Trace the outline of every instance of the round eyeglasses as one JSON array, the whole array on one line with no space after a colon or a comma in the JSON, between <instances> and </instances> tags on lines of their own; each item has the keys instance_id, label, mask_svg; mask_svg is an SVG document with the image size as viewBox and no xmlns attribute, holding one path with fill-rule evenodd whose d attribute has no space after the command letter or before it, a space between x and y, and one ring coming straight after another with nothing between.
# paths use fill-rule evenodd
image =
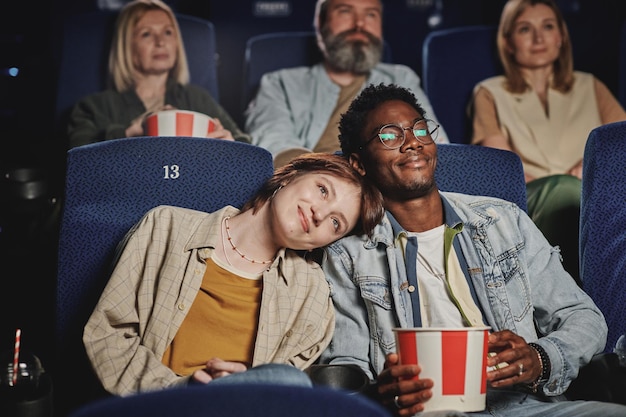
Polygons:
<instances>
[{"instance_id":1,"label":"round eyeglasses","mask_svg":"<svg viewBox=\"0 0 626 417\"><path fill-rule=\"evenodd\" d=\"M394 124L388 124L381 127L378 133L369 139L362 147L363 148L366 146L376 138L388 149L398 149L406 142L406 130L411 130L416 140L422 144L427 145L435 142L437 138L440 125L429 119L421 119L416 121L412 127L404 127Z\"/></svg>"}]
</instances>

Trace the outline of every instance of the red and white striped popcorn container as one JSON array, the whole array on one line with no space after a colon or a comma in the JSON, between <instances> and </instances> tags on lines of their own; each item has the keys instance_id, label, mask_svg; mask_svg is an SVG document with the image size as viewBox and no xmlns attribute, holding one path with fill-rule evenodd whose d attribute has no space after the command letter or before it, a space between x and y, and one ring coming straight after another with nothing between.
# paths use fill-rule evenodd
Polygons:
<instances>
[{"instance_id":1,"label":"red and white striped popcorn container","mask_svg":"<svg viewBox=\"0 0 626 417\"><path fill-rule=\"evenodd\" d=\"M145 130L147 136L179 136L202 137L210 137L210 133L215 130L215 123L213 119L207 115L198 112L174 109L161 111L152 114L145 119Z\"/></svg>"},{"instance_id":2,"label":"red and white striped popcorn container","mask_svg":"<svg viewBox=\"0 0 626 417\"><path fill-rule=\"evenodd\" d=\"M445 410L454 410L468 412L485 410L486 404L486 381L489 327L470 327L466 328L394 328L397 350L401 364L419 364L422 370L419 377L434 380L433 395L426 403L424 411Z\"/></svg>"}]
</instances>

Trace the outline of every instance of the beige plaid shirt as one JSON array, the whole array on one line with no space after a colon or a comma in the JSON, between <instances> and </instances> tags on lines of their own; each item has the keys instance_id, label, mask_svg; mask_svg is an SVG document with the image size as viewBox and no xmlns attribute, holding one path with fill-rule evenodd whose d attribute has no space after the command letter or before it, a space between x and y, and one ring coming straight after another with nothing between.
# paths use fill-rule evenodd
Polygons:
<instances>
[{"instance_id":1,"label":"beige plaid shirt","mask_svg":"<svg viewBox=\"0 0 626 417\"><path fill-rule=\"evenodd\" d=\"M205 270L205 259L210 258L216 244L220 238L220 225L224 216L238 214L237 208L226 207L212 214L181 208L162 206L149 211L126 236L123 248L109 281L84 330L83 341L94 369L106 390L117 395L125 395L188 383L189 376L180 377L161 362L162 357L188 312L200 287ZM307 262L292 250L281 250L275 261L263 274L263 288L259 324L254 351L253 366L265 363L285 363L304 369L315 361L330 341L334 328L334 313L325 277L319 265L311 261Z\"/></svg>"}]
</instances>

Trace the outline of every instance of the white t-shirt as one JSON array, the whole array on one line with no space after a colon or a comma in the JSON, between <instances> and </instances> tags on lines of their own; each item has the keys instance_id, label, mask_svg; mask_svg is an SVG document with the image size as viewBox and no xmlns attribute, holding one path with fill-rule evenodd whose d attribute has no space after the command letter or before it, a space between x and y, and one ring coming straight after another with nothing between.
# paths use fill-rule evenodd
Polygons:
<instances>
[{"instance_id":1,"label":"white t-shirt","mask_svg":"<svg viewBox=\"0 0 626 417\"><path fill-rule=\"evenodd\" d=\"M418 278L418 285L420 297L421 318L423 327L464 327L463 319L457 307L452 301L449 294L445 275L444 262L444 224L436 228L423 232L409 232L408 236L416 236L418 243L418 247L416 271Z\"/></svg>"}]
</instances>

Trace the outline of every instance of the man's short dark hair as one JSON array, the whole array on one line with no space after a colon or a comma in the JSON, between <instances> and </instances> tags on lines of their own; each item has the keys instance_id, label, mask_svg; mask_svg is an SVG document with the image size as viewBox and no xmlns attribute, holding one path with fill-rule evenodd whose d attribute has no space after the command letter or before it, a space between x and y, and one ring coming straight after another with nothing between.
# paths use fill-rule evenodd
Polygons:
<instances>
[{"instance_id":1,"label":"man's short dark hair","mask_svg":"<svg viewBox=\"0 0 626 417\"><path fill-rule=\"evenodd\" d=\"M426 117L425 111L417 101L416 97L410 90L394 84L381 84L375 85L369 85L356 97L350 105L346 113L342 114L339 126L339 138L343 155L348 156L353 153L359 153L361 147L366 140L362 136L363 130L369 113L385 102L396 100L405 102L413 107L422 117Z\"/></svg>"}]
</instances>

